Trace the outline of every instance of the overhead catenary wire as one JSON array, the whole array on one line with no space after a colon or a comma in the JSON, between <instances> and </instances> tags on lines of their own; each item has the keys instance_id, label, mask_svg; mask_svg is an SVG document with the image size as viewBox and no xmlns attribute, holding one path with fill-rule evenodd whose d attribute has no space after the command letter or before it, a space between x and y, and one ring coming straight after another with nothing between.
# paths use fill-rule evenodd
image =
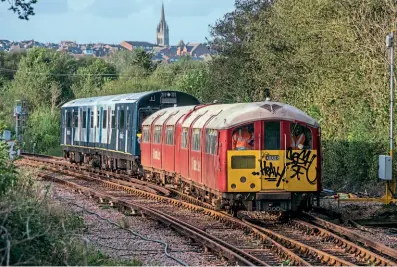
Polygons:
<instances>
[{"instance_id":1,"label":"overhead catenary wire","mask_svg":"<svg viewBox=\"0 0 397 267\"><path fill-rule=\"evenodd\" d=\"M29 71L24 71L23 74L39 75L46 76L55 76L59 77L66 76L79 76L86 77L84 76L104 77L127 78L146 78L149 76L153 75L154 73L143 75L144 74L138 75L122 75L115 73L54 73L48 72L48 73ZM205 71L205 69L203 68L186 68L183 70L178 70L178 69L166 71L161 73L155 73L155 76L170 76L183 75L191 73L193 71ZM0 68L0 72L11 73L21 72L21 70L10 69L4 68Z\"/></svg>"}]
</instances>

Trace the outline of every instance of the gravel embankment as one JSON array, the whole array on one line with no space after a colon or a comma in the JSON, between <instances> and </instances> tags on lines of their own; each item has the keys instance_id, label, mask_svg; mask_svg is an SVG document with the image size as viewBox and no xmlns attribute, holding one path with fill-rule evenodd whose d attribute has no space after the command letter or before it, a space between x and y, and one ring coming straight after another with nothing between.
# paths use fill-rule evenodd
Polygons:
<instances>
[{"instance_id":1,"label":"gravel embankment","mask_svg":"<svg viewBox=\"0 0 397 267\"><path fill-rule=\"evenodd\" d=\"M65 206L72 211L82 216L86 225L86 229L84 237L88 239L89 243L104 253L112 257L119 259L136 259L142 261L144 265L162 265L170 266L181 265L176 261L166 256L164 250L164 245L153 242L143 240L130 232L113 225L105 220L101 220L97 215L104 217L137 233L147 238L155 240L160 240L168 244L168 251L170 255L184 262L190 266L207 265L227 265L227 262L222 261L209 252L205 252L203 248L198 244L190 242L187 238L164 226L155 221L139 216L126 216L115 209L101 207L96 201L85 196L74 192L68 187L55 183L51 183L51 195L53 200L59 204ZM96 213L96 215L90 214L80 207L84 207L88 211ZM41 182L47 184L50 182Z\"/></svg>"}]
</instances>

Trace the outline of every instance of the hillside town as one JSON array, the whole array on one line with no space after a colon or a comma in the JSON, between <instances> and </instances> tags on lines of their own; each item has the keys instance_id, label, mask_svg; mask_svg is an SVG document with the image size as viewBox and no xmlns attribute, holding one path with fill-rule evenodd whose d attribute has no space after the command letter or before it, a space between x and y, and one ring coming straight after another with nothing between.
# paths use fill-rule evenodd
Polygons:
<instances>
[{"instance_id":1,"label":"hillside town","mask_svg":"<svg viewBox=\"0 0 397 267\"><path fill-rule=\"evenodd\" d=\"M45 43L34 40L15 41L5 40L0 40L0 51L11 52L20 52L28 50L34 47L42 47L62 52L66 52L76 58L87 56L91 56L95 57L104 58L111 56L116 52L122 50L126 50L131 51L135 49L142 49L146 52L151 53L153 61L166 62L170 63L178 61L182 56L190 56L192 60L196 60L201 61L209 59L211 54L214 53L209 46L203 43L195 42L185 42L181 40L175 45L169 45L169 28L165 18L164 6L162 5L160 21L156 29L156 43L146 42L148 41L123 41L119 44L92 43L84 44L80 44L75 41L61 41L58 43Z\"/></svg>"}]
</instances>

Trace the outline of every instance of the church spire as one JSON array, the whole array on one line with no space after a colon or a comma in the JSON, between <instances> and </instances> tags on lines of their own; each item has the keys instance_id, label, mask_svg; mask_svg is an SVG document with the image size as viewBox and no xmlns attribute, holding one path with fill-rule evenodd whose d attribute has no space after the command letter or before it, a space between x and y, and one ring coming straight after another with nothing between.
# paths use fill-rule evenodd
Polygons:
<instances>
[{"instance_id":1,"label":"church spire","mask_svg":"<svg viewBox=\"0 0 397 267\"><path fill-rule=\"evenodd\" d=\"M162 46L169 46L169 31L168 26L165 19L164 5L163 1L162 4L160 21L157 27L157 33L156 31L157 41L157 45Z\"/></svg>"},{"instance_id":2,"label":"church spire","mask_svg":"<svg viewBox=\"0 0 397 267\"><path fill-rule=\"evenodd\" d=\"M162 1L161 15L160 22L166 23L165 22L165 15L164 8L164 4Z\"/></svg>"}]
</instances>

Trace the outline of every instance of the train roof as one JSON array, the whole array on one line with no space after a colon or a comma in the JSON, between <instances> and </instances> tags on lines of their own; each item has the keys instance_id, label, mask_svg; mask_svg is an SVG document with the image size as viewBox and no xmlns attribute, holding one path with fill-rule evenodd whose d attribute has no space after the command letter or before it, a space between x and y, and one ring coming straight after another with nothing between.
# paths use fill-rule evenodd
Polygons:
<instances>
[{"instance_id":1,"label":"train roof","mask_svg":"<svg viewBox=\"0 0 397 267\"><path fill-rule=\"evenodd\" d=\"M189 94L179 91L171 91L169 90L163 91L148 91L135 93L121 94L115 95L101 96L85 98L75 99L68 102L63 105L62 108L66 107L85 106L94 106L100 104L105 104L124 103L132 103L137 102L143 98L150 95L163 92L176 92L179 94L187 95L194 99L198 101L195 97L189 95Z\"/></svg>"},{"instance_id":2,"label":"train roof","mask_svg":"<svg viewBox=\"0 0 397 267\"><path fill-rule=\"evenodd\" d=\"M105 104L113 101L126 102L131 102L129 103L135 102L144 96L145 96L154 92L152 91L148 92L142 92L138 93L122 94L116 95L102 96L85 98L75 99L68 102L63 105L62 107L82 106L88 106L100 104Z\"/></svg>"},{"instance_id":3,"label":"train roof","mask_svg":"<svg viewBox=\"0 0 397 267\"><path fill-rule=\"evenodd\" d=\"M317 121L301 110L288 104L270 101L263 101L265 102L244 103L240 103L228 105L220 105L217 110L222 111L208 123L207 128L216 129L227 129L242 124L260 120L277 120L300 121L313 127L319 127ZM208 108L213 109L210 105ZM212 107L216 109L215 106Z\"/></svg>"},{"instance_id":4,"label":"train roof","mask_svg":"<svg viewBox=\"0 0 397 267\"><path fill-rule=\"evenodd\" d=\"M182 123L182 127L190 127L193 122L192 128L201 128L205 126L210 129L228 129L243 124L261 120L276 120L299 121L313 127L320 127L316 120L297 108L290 105L278 102L268 101L262 102L227 104L217 104L205 106L193 106L177 107L161 110L165 113L156 112L144 121L144 125L150 125L153 120L160 115L163 122L172 113L179 109L183 109L185 114L187 110L192 110L191 114L184 119Z\"/></svg>"}]
</instances>

